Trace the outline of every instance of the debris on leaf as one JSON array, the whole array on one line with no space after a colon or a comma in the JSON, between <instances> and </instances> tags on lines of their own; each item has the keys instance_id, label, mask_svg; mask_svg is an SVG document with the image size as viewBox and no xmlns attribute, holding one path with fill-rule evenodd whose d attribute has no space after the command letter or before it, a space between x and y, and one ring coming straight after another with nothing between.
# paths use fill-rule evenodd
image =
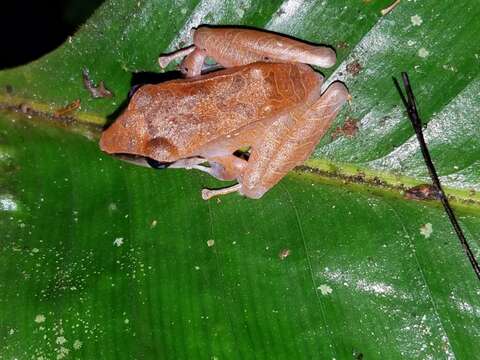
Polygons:
<instances>
[{"instance_id":1,"label":"debris on leaf","mask_svg":"<svg viewBox=\"0 0 480 360\"><path fill-rule=\"evenodd\" d=\"M419 26L421 25L423 21L421 17L418 15L413 15L415 16L411 16L411 23L415 26Z\"/></svg>"},{"instance_id":2,"label":"debris on leaf","mask_svg":"<svg viewBox=\"0 0 480 360\"><path fill-rule=\"evenodd\" d=\"M74 111L80 108L81 103L80 99L77 99L70 103L66 106L55 111L53 115L55 117L59 117L68 115Z\"/></svg>"},{"instance_id":3,"label":"debris on leaf","mask_svg":"<svg viewBox=\"0 0 480 360\"><path fill-rule=\"evenodd\" d=\"M429 51L424 48L420 48L418 52L418 56L422 58L426 58L429 54Z\"/></svg>"},{"instance_id":4,"label":"debris on leaf","mask_svg":"<svg viewBox=\"0 0 480 360\"><path fill-rule=\"evenodd\" d=\"M124 240L122 237L118 237L120 238L116 238L113 243L115 246L120 247L122 244L123 246Z\"/></svg>"},{"instance_id":5,"label":"debris on leaf","mask_svg":"<svg viewBox=\"0 0 480 360\"><path fill-rule=\"evenodd\" d=\"M333 291L333 289L329 286L326 284L322 284L316 289L319 290L320 290L321 294L326 296L327 295L331 294Z\"/></svg>"},{"instance_id":6,"label":"debris on leaf","mask_svg":"<svg viewBox=\"0 0 480 360\"><path fill-rule=\"evenodd\" d=\"M420 184L409 189L405 191L404 198L412 200L436 200L440 199L440 193L437 188L433 185L429 184Z\"/></svg>"},{"instance_id":7,"label":"debris on leaf","mask_svg":"<svg viewBox=\"0 0 480 360\"><path fill-rule=\"evenodd\" d=\"M35 321L37 323L41 323L45 322L46 318L43 314L40 314L36 315L34 322Z\"/></svg>"},{"instance_id":8,"label":"debris on leaf","mask_svg":"<svg viewBox=\"0 0 480 360\"><path fill-rule=\"evenodd\" d=\"M62 345L66 343L67 341L67 340L64 336L60 336L56 338L56 342L57 344Z\"/></svg>"},{"instance_id":9,"label":"debris on leaf","mask_svg":"<svg viewBox=\"0 0 480 360\"><path fill-rule=\"evenodd\" d=\"M358 120L354 118L350 117L348 117L342 127L337 127L335 131L333 132L331 136L333 140L342 135L347 136L345 137L351 138L355 136L358 131Z\"/></svg>"},{"instance_id":10,"label":"debris on leaf","mask_svg":"<svg viewBox=\"0 0 480 360\"><path fill-rule=\"evenodd\" d=\"M279 255L280 260L284 260L285 259L289 256L291 252L290 249L282 249L279 254L278 257Z\"/></svg>"},{"instance_id":11,"label":"debris on leaf","mask_svg":"<svg viewBox=\"0 0 480 360\"><path fill-rule=\"evenodd\" d=\"M355 350L353 352L353 356L354 360L363 360L364 358L364 357L363 353Z\"/></svg>"},{"instance_id":12,"label":"debris on leaf","mask_svg":"<svg viewBox=\"0 0 480 360\"><path fill-rule=\"evenodd\" d=\"M215 242L213 239L211 239L207 241L207 246L210 247L214 246Z\"/></svg>"},{"instance_id":13,"label":"debris on leaf","mask_svg":"<svg viewBox=\"0 0 480 360\"><path fill-rule=\"evenodd\" d=\"M89 71L87 68L83 68L82 71L82 75L84 86L89 92L93 98L98 98L113 97L113 93L105 87L104 80L100 81L99 85L95 86L94 82L91 80L90 76Z\"/></svg>"},{"instance_id":14,"label":"debris on leaf","mask_svg":"<svg viewBox=\"0 0 480 360\"><path fill-rule=\"evenodd\" d=\"M79 350L82 346L83 345L81 341L77 339L78 340L75 340L73 344L73 348L76 350Z\"/></svg>"},{"instance_id":15,"label":"debris on leaf","mask_svg":"<svg viewBox=\"0 0 480 360\"><path fill-rule=\"evenodd\" d=\"M350 63L346 65L346 71L350 74L354 76L358 75L358 74L363 68L363 67L358 60L355 60Z\"/></svg>"},{"instance_id":16,"label":"debris on leaf","mask_svg":"<svg viewBox=\"0 0 480 360\"><path fill-rule=\"evenodd\" d=\"M430 223L426 223L420 227L420 234L424 236L425 238L429 238L431 235L433 231L432 224Z\"/></svg>"}]
</instances>

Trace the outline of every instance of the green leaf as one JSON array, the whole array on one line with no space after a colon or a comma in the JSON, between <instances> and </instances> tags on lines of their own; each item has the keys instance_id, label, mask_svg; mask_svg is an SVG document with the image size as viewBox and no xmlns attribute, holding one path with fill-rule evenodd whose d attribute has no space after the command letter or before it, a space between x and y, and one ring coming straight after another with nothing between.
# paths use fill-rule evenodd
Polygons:
<instances>
[{"instance_id":1,"label":"green leaf","mask_svg":"<svg viewBox=\"0 0 480 360\"><path fill-rule=\"evenodd\" d=\"M0 73L0 106L27 113L0 112L0 296L0 358L205 359L267 358L272 359L330 359L479 358L480 286L441 206L435 202L405 201L399 191L428 178L413 134L390 78L408 69L426 127L425 132L443 182L448 184L462 226L477 258L480 254L479 179L479 133L478 18L480 9L466 0L403 2L383 18L380 13L391 1L117 1L107 1L79 31L60 48L34 63ZM250 25L337 47L338 67L325 73L329 80L342 79L354 97L306 166L291 174L258 201L233 195L206 202L200 199L201 187L219 187L223 184L203 174L180 170L156 171L121 163L101 153L95 140L102 124L125 103L134 72L157 71L156 56L188 44L189 29L202 23ZM94 83L103 80L116 97L93 100L82 84L82 68L88 68ZM359 131L354 137L330 136L348 118L358 119ZM80 98L82 108L67 116L53 117L54 112ZM81 135L51 125L57 121L72 130L83 124ZM34 114L50 116L48 125Z\"/></svg>"}]
</instances>

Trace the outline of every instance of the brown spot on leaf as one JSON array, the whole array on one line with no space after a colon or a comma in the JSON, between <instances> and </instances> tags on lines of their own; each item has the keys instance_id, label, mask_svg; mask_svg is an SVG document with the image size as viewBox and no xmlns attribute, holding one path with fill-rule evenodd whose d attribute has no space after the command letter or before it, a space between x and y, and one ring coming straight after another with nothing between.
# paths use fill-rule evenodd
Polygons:
<instances>
[{"instance_id":1,"label":"brown spot on leaf","mask_svg":"<svg viewBox=\"0 0 480 360\"><path fill-rule=\"evenodd\" d=\"M278 254L280 260L284 260L285 259L289 256L291 252L290 249L282 249L279 254L279 256Z\"/></svg>"},{"instance_id":2,"label":"brown spot on leaf","mask_svg":"<svg viewBox=\"0 0 480 360\"><path fill-rule=\"evenodd\" d=\"M347 63L346 69L348 73L354 76L358 75L358 74L363 68L363 67L358 60L355 60L348 64Z\"/></svg>"},{"instance_id":3,"label":"brown spot on leaf","mask_svg":"<svg viewBox=\"0 0 480 360\"><path fill-rule=\"evenodd\" d=\"M440 193L437 188L433 185L429 184L423 184L416 186L409 189L405 192L404 197L411 200L436 200L440 199Z\"/></svg>"},{"instance_id":4,"label":"brown spot on leaf","mask_svg":"<svg viewBox=\"0 0 480 360\"><path fill-rule=\"evenodd\" d=\"M75 100L64 107L56 110L53 115L55 117L59 117L68 115L79 108L81 104L80 99L77 99Z\"/></svg>"},{"instance_id":5,"label":"brown spot on leaf","mask_svg":"<svg viewBox=\"0 0 480 360\"><path fill-rule=\"evenodd\" d=\"M334 140L338 137L341 136L345 136L349 138L353 138L356 134L358 131L358 120L354 118L350 117L348 117L342 127L337 127L335 131L331 135Z\"/></svg>"},{"instance_id":6,"label":"brown spot on leaf","mask_svg":"<svg viewBox=\"0 0 480 360\"><path fill-rule=\"evenodd\" d=\"M29 113L31 109L30 108L27 104L23 103L19 105L19 108L20 112L25 113L23 114L27 114Z\"/></svg>"},{"instance_id":7,"label":"brown spot on leaf","mask_svg":"<svg viewBox=\"0 0 480 360\"><path fill-rule=\"evenodd\" d=\"M109 90L106 87L103 80L102 79L97 87L91 79L90 77L88 68L83 68L82 71L82 75L84 86L89 92L93 98L98 98L113 97L113 93Z\"/></svg>"}]
</instances>

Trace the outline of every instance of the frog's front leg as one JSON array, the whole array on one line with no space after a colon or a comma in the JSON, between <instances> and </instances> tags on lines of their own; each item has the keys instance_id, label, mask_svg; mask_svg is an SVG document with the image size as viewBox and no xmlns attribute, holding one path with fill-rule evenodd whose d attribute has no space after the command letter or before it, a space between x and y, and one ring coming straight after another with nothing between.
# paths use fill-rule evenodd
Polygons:
<instances>
[{"instance_id":1,"label":"frog's front leg","mask_svg":"<svg viewBox=\"0 0 480 360\"><path fill-rule=\"evenodd\" d=\"M182 62L180 66L181 72L187 77L191 77L196 76L201 74L201 73L206 56L205 51L195 47L195 50L188 54Z\"/></svg>"},{"instance_id":2,"label":"frog's front leg","mask_svg":"<svg viewBox=\"0 0 480 360\"><path fill-rule=\"evenodd\" d=\"M277 183L291 170L305 161L313 151L320 140L326 132L342 106L350 97L347 88L341 82L334 82L314 104L305 110L300 111L296 110L291 113L282 116L265 131L264 136L257 144L253 145L252 152L245 170L239 179L241 186L239 192L250 198L260 198L267 191Z\"/></svg>"},{"instance_id":3,"label":"frog's front leg","mask_svg":"<svg viewBox=\"0 0 480 360\"><path fill-rule=\"evenodd\" d=\"M226 156L209 159L210 167L202 169L198 169L206 172L220 180L232 180L237 179L247 166L248 165L247 161L240 158L234 155L228 155ZM238 191L239 191L241 187L240 183L235 185L221 189L202 189L202 199L207 200L215 196L223 195Z\"/></svg>"},{"instance_id":4,"label":"frog's front leg","mask_svg":"<svg viewBox=\"0 0 480 360\"><path fill-rule=\"evenodd\" d=\"M233 155L225 156L207 159L209 166L197 164L184 168L191 169L196 169L206 173L220 180L233 180L238 178L238 177L244 170L247 165L247 161Z\"/></svg>"},{"instance_id":5,"label":"frog's front leg","mask_svg":"<svg viewBox=\"0 0 480 360\"><path fill-rule=\"evenodd\" d=\"M239 191L241 190L241 184L236 184L226 188L211 190L213 189L202 189L202 199L204 200L208 200L212 198L212 197L224 195Z\"/></svg>"}]
</instances>

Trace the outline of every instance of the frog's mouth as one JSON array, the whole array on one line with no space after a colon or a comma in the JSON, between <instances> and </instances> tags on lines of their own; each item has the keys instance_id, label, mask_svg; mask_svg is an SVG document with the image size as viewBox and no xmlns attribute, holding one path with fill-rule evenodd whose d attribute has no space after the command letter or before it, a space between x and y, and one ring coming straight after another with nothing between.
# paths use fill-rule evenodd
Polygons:
<instances>
[{"instance_id":1,"label":"frog's mouth","mask_svg":"<svg viewBox=\"0 0 480 360\"><path fill-rule=\"evenodd\" d=\"M156 160L151 158L138 155L118 153L112 154L112 155L120 160L139 166L148 167L156 169L177 168L184 168L189 169L194 168L198 165L207 162L203 157L191 157L182 159L172 162L164 162Z\"/></svg>"},{"instance_id":2,"label":"frog's mouth","mask_svg":"<svg viewBox=\"0 0 480 360\"><path fill-rule=\"evenodd\" d=\"M170 162L161 162L151 158L137 155L118 153L113 154L113 156L118 159L135 165L152 168L159 169L165 169L169 167L169 166L174 163Z\"/></svg>"}]
</instances>

